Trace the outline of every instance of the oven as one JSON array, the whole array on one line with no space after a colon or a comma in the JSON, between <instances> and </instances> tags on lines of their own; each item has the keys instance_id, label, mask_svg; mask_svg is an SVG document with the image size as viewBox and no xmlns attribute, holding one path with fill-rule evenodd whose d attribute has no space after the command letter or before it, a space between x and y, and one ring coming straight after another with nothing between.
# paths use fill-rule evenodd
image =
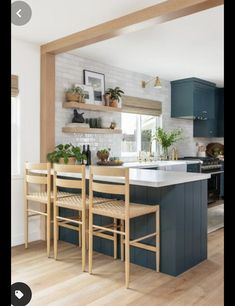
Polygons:
<instances>
[{"instance_id":1,"label":"oven","mask_svg":"<svg viewBox=\"0 0 235 306\"><path fill-rule=\"evenodd\" d=\"M221 168L212 170L213 169L203 169L203 167L202 166L201 173L207 173L211 174L211 178L209 179L208 180L208 204L212 203L220 199L220 186L221 172L222 174Z\"/></svg>"}]
</instances>

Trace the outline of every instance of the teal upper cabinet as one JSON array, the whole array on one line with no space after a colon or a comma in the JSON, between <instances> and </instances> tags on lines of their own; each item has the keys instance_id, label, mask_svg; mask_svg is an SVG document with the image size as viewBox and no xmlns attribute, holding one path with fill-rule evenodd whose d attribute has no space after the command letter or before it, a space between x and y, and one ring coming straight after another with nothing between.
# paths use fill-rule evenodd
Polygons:
<instances>
[{"instance_id":1,"label":"teal upper cabinet","mask_svg":"<svg viewBox=\"0 0 235 306\"><path fill-rule=\"evenodd\" d=\"M189 119L203 120L214 119L215 117L215 89L216 91L215 83L213 83L193 77L194 78L190 78L173 81L171 83L171 117Z\"/></svg>"},{"instance_id":2,"label":"teal upper cabinet","mask_svg":"<svg viewBox=\"0 0 235 306\"><path fill-rule=\"evenodd\" d=\"M216 88L216 101L215 105L216 109L217 129L217 137L224 137L224 88Z\"/></svg>"}]
</instances>

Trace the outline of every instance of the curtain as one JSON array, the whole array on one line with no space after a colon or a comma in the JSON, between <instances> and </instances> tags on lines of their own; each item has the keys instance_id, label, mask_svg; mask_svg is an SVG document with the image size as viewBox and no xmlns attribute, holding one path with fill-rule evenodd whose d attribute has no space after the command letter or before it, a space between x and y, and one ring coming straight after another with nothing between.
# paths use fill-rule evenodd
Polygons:
<instances>
[{"instance_id":1,"label":"curtain","mask_svg":"<svg viewBox=\"0 0 235 306\"><path fill-rule=\"evenodd\" d=\"M12 97L16 97L19 93L18 84L18 76L14 75L11 75L11 95Z\"/></svg>"},{"instance_id":2,"label":"curtain","mask_svg":"<svg viewBox=\"0 0 235 306\"><path fill-rule=\"evenodd\" d=\"M156 116L160 116L162 112L162 103L159 101L140 98L128 96L122 96L122 112L128 113L132 113L146 115Z\"/></svg>"}]
</instances>

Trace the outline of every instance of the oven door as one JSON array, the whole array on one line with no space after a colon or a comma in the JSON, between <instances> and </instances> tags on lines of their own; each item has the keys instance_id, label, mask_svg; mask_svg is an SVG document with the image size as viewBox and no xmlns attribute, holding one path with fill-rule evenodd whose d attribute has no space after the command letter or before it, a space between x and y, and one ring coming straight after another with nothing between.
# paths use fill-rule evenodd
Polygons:
<instances>
[{"instance_id":1,"label":"oven door","mask_svg":"<svg viewBox=\"0 0 235 306\"><path fill-rule=\"evenodd\" d=\"M212 171L211 176L211 177L212 178L208 179L208 204L211 203L216 202L214 201L219 200L220 194L220 173L213 173Z\"/></svg>"}]
</instances>

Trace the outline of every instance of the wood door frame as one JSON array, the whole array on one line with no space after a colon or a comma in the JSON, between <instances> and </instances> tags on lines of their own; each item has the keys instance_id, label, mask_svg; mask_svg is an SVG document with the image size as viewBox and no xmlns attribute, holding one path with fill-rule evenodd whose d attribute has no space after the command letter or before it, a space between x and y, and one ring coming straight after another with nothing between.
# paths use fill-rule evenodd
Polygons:
<instances>
[{"instance_id":1,"label":"wood door frame","mask_svg":"<svg viewBox=\"0 0 235 306\"><path fill-rule=\"evenodd\" d=\"M40 120L40 158L41 162L45 162L47 153L53 149L55 144L55 55L60 53L69 51L81 47L106 40L123 34L133 32L155 24L157 24L185 16L223 4L223 0L170 0L143 9L101 24L50 42L41 46L41 97Z\"/></svg>"}]
</instances>

